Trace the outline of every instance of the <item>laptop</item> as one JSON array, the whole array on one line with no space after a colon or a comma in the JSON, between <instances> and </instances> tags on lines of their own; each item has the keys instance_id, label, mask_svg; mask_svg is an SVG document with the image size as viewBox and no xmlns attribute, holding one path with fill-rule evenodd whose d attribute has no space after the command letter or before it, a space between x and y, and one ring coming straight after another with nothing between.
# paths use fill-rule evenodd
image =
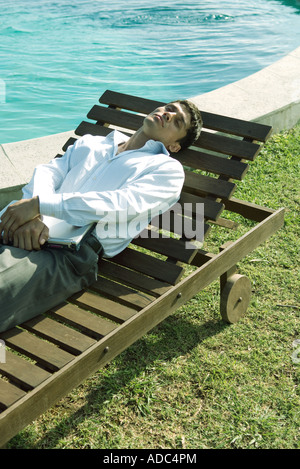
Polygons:
<instances>
[{"instance_id":1,"label":"laptop","mask_svg":"<svg viewBox=\"0 0 300 469\"><path fill-rule=\"evenodd\" d=\"M63 220L48 216L43 216L43 221L49 229L49 237L44 246L54 248L65 248L74 251L79 249L81 244L89 235L93 230L97 223L94 222L81 227L75 226L70 224Z\"/></svg>"},{"instance_id":2,"label":"laptop","mask_svg":"<svg viewBox=\"0 0 300 469\"><path fill-rule=\"evenodd\" d=\"M79 249L81 244L86 238L93 230L97 223L94 222L81 227L75 226L70 224L63 220L58 219L54 217L47 216L43 216L43 221L49 229L49 236L48 240L44 245L44 247L59 248L63 248L68 249L74 251ZM7 207L0 212L0 219Z\"/></svg>"}]
</instances>

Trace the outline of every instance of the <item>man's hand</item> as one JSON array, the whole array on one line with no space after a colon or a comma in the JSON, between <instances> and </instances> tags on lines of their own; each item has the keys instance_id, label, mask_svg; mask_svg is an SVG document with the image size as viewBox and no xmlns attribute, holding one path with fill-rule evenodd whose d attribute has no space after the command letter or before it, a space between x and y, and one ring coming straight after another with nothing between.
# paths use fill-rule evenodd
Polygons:
<instances>
[{"instance_id":1,"label":"man's hand","mask_svg":"<svg viewBox=\"0 0 300 469\"><path fill-rule=\"evenodd\" d=\"M3 244L7 244L8 242L12 242L14 235L15 231L20 227L29 221L32 220L39 215L39 200L37 196L30 199L23 199L9 206L3 215L1 220L0 227L0 240L2 235Z\"/></svg>"},{"instance_id":2,"label":"man's hand","mask_svg":"<svg viewBox=\"0 0 300 469\"><path fill-rule=\"evenodd\" d=\"M32 250L40 250L42 245L48 240L49 234L49 230L47 226L41 221L39 217L34 218L36 219L31 220L20 227L15 231L13 239L13 246L23 249L31 251Z\"/></svg>"}]
</instances>

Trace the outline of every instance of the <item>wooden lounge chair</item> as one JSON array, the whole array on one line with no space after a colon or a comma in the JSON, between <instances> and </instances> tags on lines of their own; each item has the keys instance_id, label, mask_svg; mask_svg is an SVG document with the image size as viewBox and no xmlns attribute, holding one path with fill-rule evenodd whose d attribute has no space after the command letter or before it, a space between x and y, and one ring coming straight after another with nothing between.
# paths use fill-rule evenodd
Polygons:
<instances>
[{"instance_id":1,"label":"wooden lounge chair","mask_svg":"<svg viewBox=\"0 0 300 469\"><path fill-rule=\"evenodd\" d=\"M202 248L186 249L185 240L177 237L152 237L136 239L126 250L112 259L100 261L98 280L86 291L81 291L48 312L0 335L0 339L5 342L6 362L0 364L0 447L6 444L11 438L95 371L110 361L214 280L221 278L221 315L226 322L234 323L243 315L249 302L251 287L248 278L236 273L236 264L283 225L284 208L276 211L234 198L235 181L244 178L250 162L258 155L261 143L266 141L271 132L271 127L203 112L204 129L194 147L176 154L186 169L186 178L180 203L204 203L205 236L218 225L231 232L235 224L226 217L226 212L233 212L253 221L252 227L236 240L217 247L216 252L207 252ZM162 103L109 91L105 91L99 100L101 105L95 105L88 114L88 119L96 122L82 122L76 130L77 135L89 134L106 135L113 127L129 133L140 127L143 117ZM151 223L149 230L157 229L162 221L159 217ZM179 226L175 221L183 214L173 213L173 226ZM74 140L69 140L63 148L64 151Z\"/></svg>"}]
</instances>

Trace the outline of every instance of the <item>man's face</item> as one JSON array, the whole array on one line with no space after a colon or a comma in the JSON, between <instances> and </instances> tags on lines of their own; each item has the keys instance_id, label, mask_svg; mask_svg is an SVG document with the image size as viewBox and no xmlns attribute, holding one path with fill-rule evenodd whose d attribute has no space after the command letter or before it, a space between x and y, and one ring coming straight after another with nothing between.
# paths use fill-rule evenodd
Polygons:
<instances>
[{"instance_id":1,"label":"man's face","mask_svg":"<svg viewBox=\"0 0 300 469\"><path fill-rule=\"evenodd\" d=\"M143 128L146 135L151 139L161 141L169 151L176 152L180 150L180 145L178 141L184 138L191 123L191 117L185 106L176 102L174 103L170 103L156 109L152 112L144 119Z\"/></svg>"}]
</instances>

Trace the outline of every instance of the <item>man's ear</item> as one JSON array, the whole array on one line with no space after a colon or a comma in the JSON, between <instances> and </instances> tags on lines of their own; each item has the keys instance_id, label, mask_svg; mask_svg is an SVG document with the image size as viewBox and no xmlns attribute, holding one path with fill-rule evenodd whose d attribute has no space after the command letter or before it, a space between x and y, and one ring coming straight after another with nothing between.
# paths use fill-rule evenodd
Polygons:
<instances>
[{"instance_id":1,"label":"man's ear","mask_svg":"<svg viewBox=\"0 0 300 469\"><path fill-rule=\"evenodd\" d=\"M181 146L179 142L175 142L171 144L170 144L167 149L172 153L177 153L181 148Z\"/></svg>"}]
</instances>

